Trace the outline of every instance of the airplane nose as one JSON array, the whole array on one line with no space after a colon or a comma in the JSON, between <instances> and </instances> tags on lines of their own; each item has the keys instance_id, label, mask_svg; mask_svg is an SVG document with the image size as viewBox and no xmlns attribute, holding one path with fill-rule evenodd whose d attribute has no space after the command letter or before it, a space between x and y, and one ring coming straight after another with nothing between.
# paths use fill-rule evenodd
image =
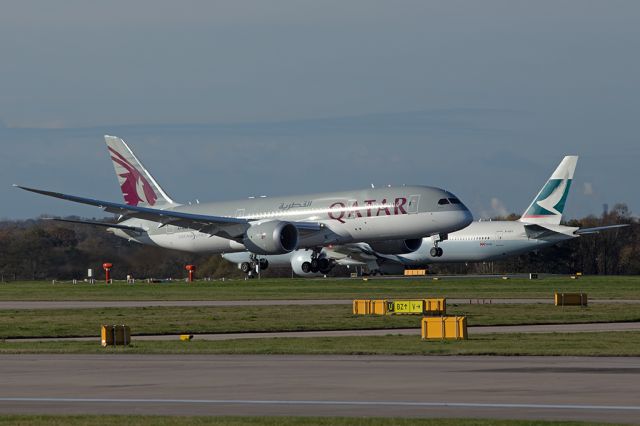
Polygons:
<instances>
[{"instance_id":1,"label":"airplane nose","mask_svg":"<svg viewBox=\"0 0 640 426\"><path fill-rule=\"evenodd\" d=\"M441 215L440 228L439 232L446 232L444 233L454 232L462 229L466 227L472 223L473 217L471 213L468 209L464 208L459 208L461 209L446 212L446 216L442 217Z\"/></svg>"},{"instance_id":2,"label":"airplane nose","mask_svg":"<svg viewBox=\"0 0 640 426\"><path fill-rule=\"evenodd\" d=\"M465 207L460 213L461 213L461 217L460 222L463 223L463 227L465 227L469 225L473 222L473 216L471 212Z\"/></svg>"}]
</instances>

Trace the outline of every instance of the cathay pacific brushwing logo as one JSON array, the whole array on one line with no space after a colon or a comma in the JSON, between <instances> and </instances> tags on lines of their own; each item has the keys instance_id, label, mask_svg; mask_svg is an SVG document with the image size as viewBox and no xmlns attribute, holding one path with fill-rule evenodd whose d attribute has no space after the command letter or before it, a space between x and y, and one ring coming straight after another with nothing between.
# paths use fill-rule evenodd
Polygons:
<instances>
[{"instance_id":1,"label":"cathay pacific brushwing logo","mask_svg":"<svg viewBox=\"0 0 640 426\"><path fill-rule=\"evenodd\" d=\"M546 210L556 215L560 215L563 213L555 208L557 207L564 196L566 188L568 183L568 179L564 179L559 181L558 185L556 187L547 198L537 201L536 204Z\"/></svg>"},{"instance_id":2,"label":"cathay pacific brushwing logo","mask_svg":"<svg viewBox=\"0 0 640 426\"><path fill-rule=\"evenodd\" d=\"M122 170L117 172L125 201L127 205L138 206L141 202L152 206L156 204L157 196L152 187L146 178L132 165L123 156L113 149L109 147L111 153L111 157L115 164Z\"/></svg>"},{"instance_id":3,"label":"cathay pacific brushwing logo","mask_svg":"<svg viewBox=\"0 0 640 426\"><path fill-rule=\"evenodd\" d=\"M538 196L536 200L531 206L525 215L529 217L542 216L549 216L562 215L571 183L570 179L567 177L563 179L553 179L549 180Z\"/></svg>"}]
</instances>

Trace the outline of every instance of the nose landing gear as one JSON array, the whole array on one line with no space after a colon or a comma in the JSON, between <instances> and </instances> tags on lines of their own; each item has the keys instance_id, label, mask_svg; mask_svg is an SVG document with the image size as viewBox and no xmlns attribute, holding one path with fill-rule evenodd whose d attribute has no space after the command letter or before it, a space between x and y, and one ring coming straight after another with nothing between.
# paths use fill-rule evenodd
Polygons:
<instances>
[{"instance_id":1,"label":"nose landing gear","mask_svg":"<svg viewBox=\"0 0 640 426\"><path fill-rule=\"evenodd\" d=\"M443 249L435 246L430 249L430 255L433 257L441 257L443 254Z\"/></svg>"},{"instance_id":2,"label":"nose landing gear","mask_svg":"<svg viewBox=\"0 0 640 426\"><path fill-rule=\"evenodd\" d=\"M438 247L439 242L443 241L448 239L448 234L435 234L437 235L432 235L431 238L433 242L433 246L430 250L430 255L433 257L441 257L443 254L443 249L440 247Z\"/></svg>"}]
</instances>

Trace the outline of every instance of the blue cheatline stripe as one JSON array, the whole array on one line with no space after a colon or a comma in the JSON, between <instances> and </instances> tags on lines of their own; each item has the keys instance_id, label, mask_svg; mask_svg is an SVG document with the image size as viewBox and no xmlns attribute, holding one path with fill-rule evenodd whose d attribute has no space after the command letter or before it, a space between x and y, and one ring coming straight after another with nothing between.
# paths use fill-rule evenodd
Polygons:
<instances>
[{"instance_id":1,"label":"blue cheatline stripe","mask_svg":"<svg viewBox=\"0 0 640 426\"><path fill-rule=\"evenodd\" d=\"M439 407L470 408L504 408L519 409L523 408L532 409L600 410L621 411L619 410L640 411L640 406L585 405L579 404L535 404L479 403L425 402L391 401L342 401L308 400L218 400L212 399L208 400L198 399L140 399L96 398L36 398L0 397L0 402L35 402L58 403L139 403L203 404L218 405L228 404L241 405L309 405L328 406L332 405L345 406L389 406L412 407Z\"/></svg>"}]
</instances>

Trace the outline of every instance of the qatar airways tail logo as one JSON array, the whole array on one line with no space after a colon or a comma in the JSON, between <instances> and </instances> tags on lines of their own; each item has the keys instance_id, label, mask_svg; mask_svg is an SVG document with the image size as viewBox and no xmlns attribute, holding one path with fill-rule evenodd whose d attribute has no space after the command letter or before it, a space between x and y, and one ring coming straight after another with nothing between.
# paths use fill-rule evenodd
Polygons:
<instances>
[{"instance_id":1,"label":"qatar airways tail logo","mask_svg":"<svg viewBox=\"0 0 640 426\"><path fill-rule=\"evenodd\" d=\"M407 198L401 197L397 197L393 203L388 203L386 198L378 202L375 200L365 200L361 206L358 201L340 202L333 203L329 208L328 217L345 224L345 219L352 219L365 217L398 215L409 214L405 208L407 204Z\"/></svg>"},{"instance_id":2,"label":"qatar airways tail logo","mask_svg":"<svg viewBox=\"0 0 640 426\"><path fill-rule=\"evenodd\" d=\"M141 203L145 203L151 206L156 205L157 196L151 185L145 177L120 154L113 149L109 148L112 160L116 165L117 172L126 204L133 206L137 206ZM119 171L119 168L124 169Z\"/></svg>"}]
</instances>

